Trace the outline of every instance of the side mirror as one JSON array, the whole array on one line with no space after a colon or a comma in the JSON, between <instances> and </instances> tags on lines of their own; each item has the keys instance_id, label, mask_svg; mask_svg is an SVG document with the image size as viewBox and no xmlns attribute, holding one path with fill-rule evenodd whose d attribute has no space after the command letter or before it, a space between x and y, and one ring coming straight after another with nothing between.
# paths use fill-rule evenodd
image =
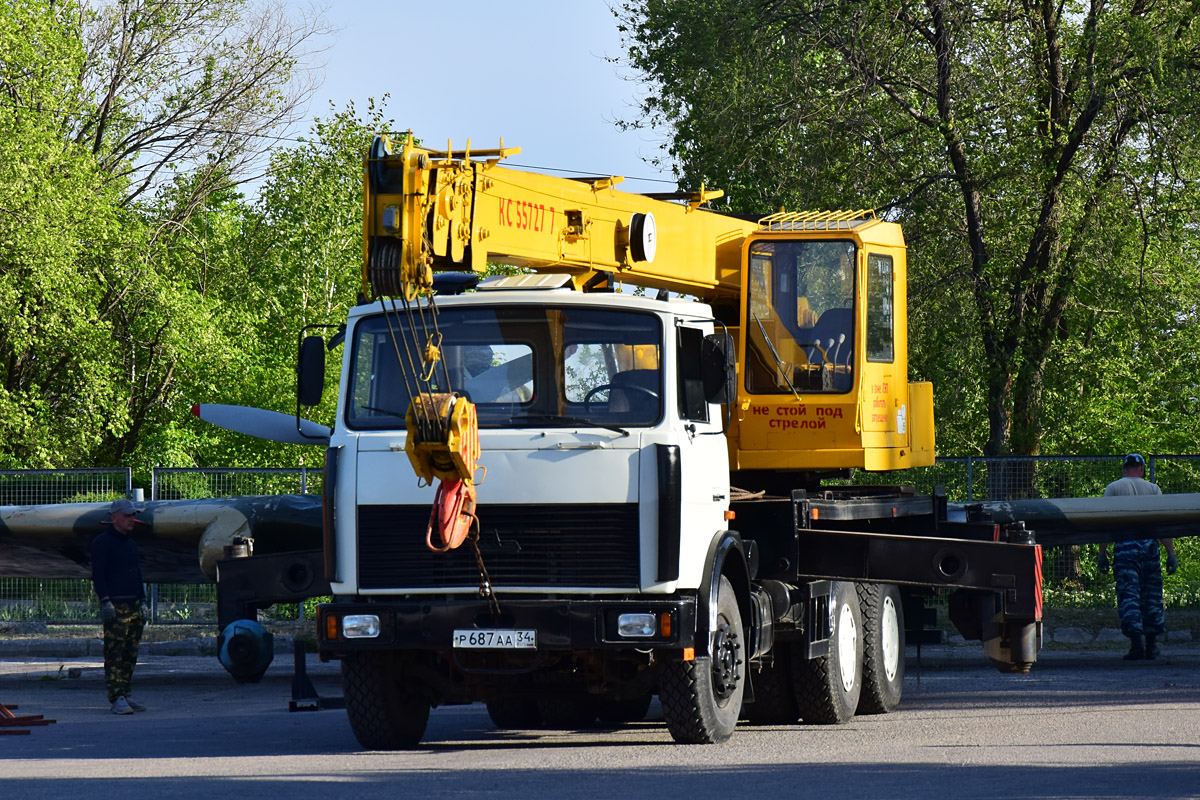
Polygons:
<instances>
[{"instance_id":1,"label":"side mirror","mask_svg":"<svg viewBox=\"0 0 1200 800\"><path fill-rule=\"evenodd\" d=\"M303 338L300 343L297 366L297 399L300 404L306 406L316 406L320 401L323 393L325 372L325 343L321 336L309 336Z\"/></svg>"},{"instance_id":2,"label":"side mirror","mask_svg":"<svg viewBox=\"0 0 1200 800\"><path fill-rule=\"evenodd\" d=\"M724 404L731 402L736 396L736 372L735 367L736 347L732 336L724 332L705 335L700 352L701 376L705 397L708 402Z\"/></svg>"}]
</instances>

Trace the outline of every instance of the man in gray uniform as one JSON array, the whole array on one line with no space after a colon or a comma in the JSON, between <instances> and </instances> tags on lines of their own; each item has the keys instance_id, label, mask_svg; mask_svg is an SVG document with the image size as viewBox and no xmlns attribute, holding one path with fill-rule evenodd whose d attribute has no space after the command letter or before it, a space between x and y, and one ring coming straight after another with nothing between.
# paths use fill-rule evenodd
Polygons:
<instances>
[{"instance_id":1,"label":"man in gray uniform","mask_svg":"<svg viewBox=\"0 0 1200 800\"><path fill-rule=\"evenodd\" d=\"M1164 632L1163 583L1158 539L1132 539L1114 542L1113 566L1117 592L1118 609L1122 631L1131 641L1130 651L1123 657L1127 660L1152 659L1157 655L1156 638ZM1145 460L1139 453L1129 453L1123 460L1122 477L1106 486L1105 496L1161 495L1159 486L1145 480ZM1168 553L1167 572L1173 575L1178 567L1172 539L1162 539L1162 544ZM1098 564L1100 571L1108 571L1107 545L1101 543Z\"/></svg>"}]
</instances>

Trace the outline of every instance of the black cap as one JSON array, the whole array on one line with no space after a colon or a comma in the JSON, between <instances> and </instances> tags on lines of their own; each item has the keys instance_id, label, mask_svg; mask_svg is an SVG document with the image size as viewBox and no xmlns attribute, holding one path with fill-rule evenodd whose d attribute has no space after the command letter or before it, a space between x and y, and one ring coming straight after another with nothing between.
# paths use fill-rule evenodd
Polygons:
<instances>
[{"instance_id":1,"label":"black cap","mask_svg":"<svg viewBox=\"0 0 1200 800\"><path fill-rule=\"evenodd\" d=\"M1127 469L1146 466L1143 456L1138 453L1128 453L1123 460L1123 468Z\"/></svg>"}]
</instances>

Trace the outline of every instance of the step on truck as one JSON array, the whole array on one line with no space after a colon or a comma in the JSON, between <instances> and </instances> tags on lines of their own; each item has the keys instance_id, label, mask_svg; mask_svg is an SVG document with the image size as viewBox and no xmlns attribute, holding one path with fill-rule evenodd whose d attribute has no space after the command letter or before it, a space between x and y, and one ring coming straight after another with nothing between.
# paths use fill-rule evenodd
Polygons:
<instances>
[{"instance_id":1,"label":"step on truck","mask_svg":"<svg viewBox=\"0 0 1200 800\"><path fill-rule=\"evenodd\" d=\"M728 740L739 722L831 724L895 709L901 701L906 641L923 627L922 596L950 593L951 618L1002 672L1026 672L1036 659L1041 637L1041 552L1020 523L950 521L942 493L918 494L909 486L849 486L848 477L933 464L933 387L908 378L905 246L900 226L865 211L774 214L750 221L702 209L718 192L652 196L620 192L616 176L568 180L502 166L517 148L428 150L408 135L395 144L379 136L365 160L363 295L337 334L301 336L297 409L320 402L327 352L341 349L340 391L324 464L324 568L334 596L318 612L320 658L340 659L350 727L366 749L397 749L419 744L434 706L482 701L498 728L571 728L641 720L656 695L670 733L681 744ZM485 278L498 264L519 268Z\"/></svg>"}]
</instances>

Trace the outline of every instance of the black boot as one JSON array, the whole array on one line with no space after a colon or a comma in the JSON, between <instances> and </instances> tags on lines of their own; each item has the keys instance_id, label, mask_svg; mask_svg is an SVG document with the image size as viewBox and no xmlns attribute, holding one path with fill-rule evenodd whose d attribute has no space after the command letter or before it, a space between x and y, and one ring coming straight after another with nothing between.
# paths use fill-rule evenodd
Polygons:
<instances>
[{"instance_id":1,"label":"black boot","mask_svg":"<svg viewBox=\"0 0 1200 800\"><path fill-rule=\"evenodd\" d=\"M1145 637L1145 659L1152 660L1157 656L1156 642L1156 635L1152 634L1147 634Z\"/></svg>"},{"instance_id":2,"label":"black boot","mask_svg":"<svg viewBox=\"0 0 1200 800\"><path fill-rule=\"evenodd\" d=\"M1146 652L1143 643L1143 636L1139 633L1128 634L1131 641L1131 646L1129 652L1122 658L1125 660L1138 660L1146 658Z\"/></svg>"}]
</instances>

